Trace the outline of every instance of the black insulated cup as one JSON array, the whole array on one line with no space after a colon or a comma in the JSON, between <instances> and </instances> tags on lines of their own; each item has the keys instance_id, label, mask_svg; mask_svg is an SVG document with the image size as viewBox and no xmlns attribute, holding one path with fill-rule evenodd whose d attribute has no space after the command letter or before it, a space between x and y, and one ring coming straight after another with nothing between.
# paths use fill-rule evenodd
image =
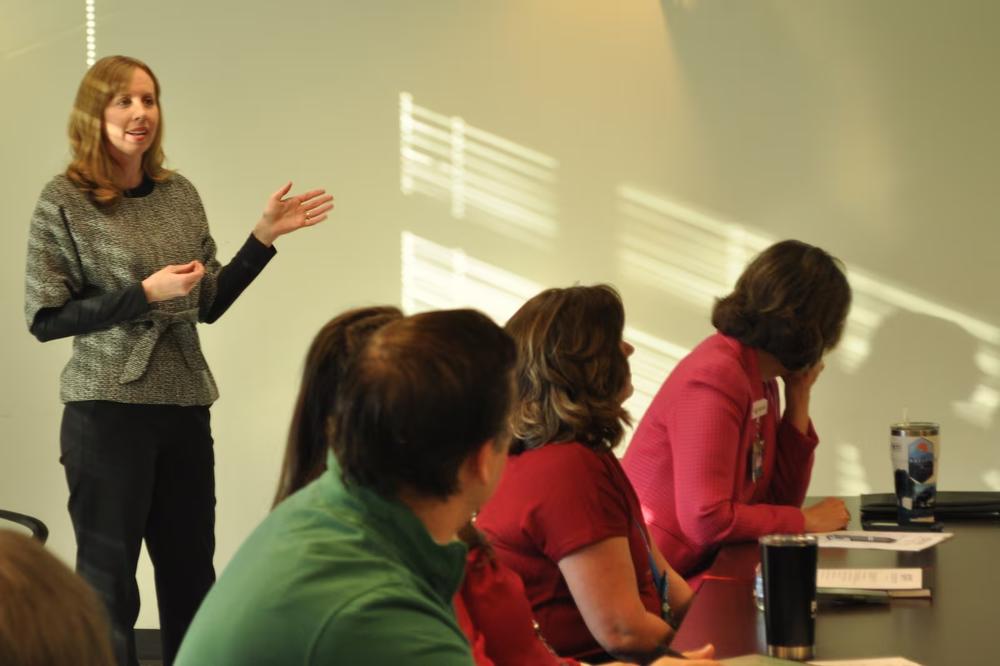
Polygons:
<instances>
[{"instance_id":1,"label":"black insulated cup","mask_svg":"<svg viewBox=\"0 0 1000 666\"><path fill-rule=\"evenodd\" d=\"M804 535L777 535L760 537L766 635L769 656L787 659L806 660L814 657L816 604L817 541L815 537Z\"/></svg>"}]
</instances>

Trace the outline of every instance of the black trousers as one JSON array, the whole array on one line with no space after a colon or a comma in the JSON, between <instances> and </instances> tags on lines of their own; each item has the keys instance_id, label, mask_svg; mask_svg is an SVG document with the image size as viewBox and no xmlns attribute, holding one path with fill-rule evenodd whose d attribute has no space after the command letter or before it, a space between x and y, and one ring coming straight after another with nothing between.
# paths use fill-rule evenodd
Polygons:
<instances>
[{"instance_id":1,"label":"black trousers","mask_svg":"<svg viewBox=\"0 0 1000 666\"><path fill-rule=\"evenodd\" d=\"M215 508L214 457L209 408L162 405L137 405L99 401L67 402L61 426L61 455L70 491L69 510L77 541L77 571L103 597L111 622L116 659L121 666L137 666L134 629L141 602L135 572L143 538L154 567L164 664L172 664L186 630L215 577L213 565Z\"/></svg>"}]
</instances>

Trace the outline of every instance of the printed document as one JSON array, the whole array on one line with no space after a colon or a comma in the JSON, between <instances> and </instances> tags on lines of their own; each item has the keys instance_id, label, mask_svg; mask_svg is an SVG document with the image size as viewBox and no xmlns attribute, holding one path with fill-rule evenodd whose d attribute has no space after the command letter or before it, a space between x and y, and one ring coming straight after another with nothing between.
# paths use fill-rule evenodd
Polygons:
<instances>
[{"instance_id":1,"label":"printed document","mask_svg":"<svg viewBox=\"0 0 1000 666\"><path fill-rule=\"evenodd\" d=\"M922 568L894 568L872 569L841 568L835 569L819 568L817 572L817 588L833 588L875 590L913 590L922 588Z\"/></svg>"}]
</instances>

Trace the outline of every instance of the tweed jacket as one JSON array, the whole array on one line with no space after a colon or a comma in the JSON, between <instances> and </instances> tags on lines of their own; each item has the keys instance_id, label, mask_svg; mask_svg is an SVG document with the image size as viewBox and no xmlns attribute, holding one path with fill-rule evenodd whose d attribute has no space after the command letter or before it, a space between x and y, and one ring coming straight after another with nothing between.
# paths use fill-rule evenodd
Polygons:
<instances>
[{"instance_id":1,"label":"tweed jacket","mask_svg":"<svg viewBox=\"0 0 1000 666\"><path fill-rule=\"evenodd\" d=\"M196 323L215 320L266 264L275 252L251 238L226 269L221 268L199 195L189 180L175 173L168 181L155 184L146 196L124 197L110 208L98 207L65 176L57 176L44 187L32 217L27 250L25 314L29 328L41 339L39 319L74 306L104 307L99 321L62 333L74 335L72 356L61 374L61 401L99 400L143 404L208 405L218 398L217 386L202 354ZM145 301L140 281L169 264L184 264L196 259L205 265L205 276L187 296L150 304ZM216 303L222 274L233 266L226 303ZM84 320L78 312L70 319Z\"/></svg>"}]
</instances>

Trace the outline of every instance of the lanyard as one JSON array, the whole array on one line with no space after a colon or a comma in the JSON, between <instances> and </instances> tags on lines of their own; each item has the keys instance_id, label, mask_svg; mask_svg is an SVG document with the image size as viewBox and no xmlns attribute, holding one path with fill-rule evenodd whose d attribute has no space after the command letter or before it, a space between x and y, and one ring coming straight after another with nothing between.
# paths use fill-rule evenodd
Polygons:
<instances>
[{"instance_id":1,"label":"lanyard","mask_svg":"<svg viewBox=\"0 0 1000 666\"><path fill-rule=\"evenodd\" d=\"M633 520L639 532L647 551L649 564L654 584L661 602L661 617L670 625L676 628L672 615L668 599L668 577L666 571L661 572L655 560L647 532L645 526L639 522L637 518L633 516Z\"/></svg>"}]
</instances>

